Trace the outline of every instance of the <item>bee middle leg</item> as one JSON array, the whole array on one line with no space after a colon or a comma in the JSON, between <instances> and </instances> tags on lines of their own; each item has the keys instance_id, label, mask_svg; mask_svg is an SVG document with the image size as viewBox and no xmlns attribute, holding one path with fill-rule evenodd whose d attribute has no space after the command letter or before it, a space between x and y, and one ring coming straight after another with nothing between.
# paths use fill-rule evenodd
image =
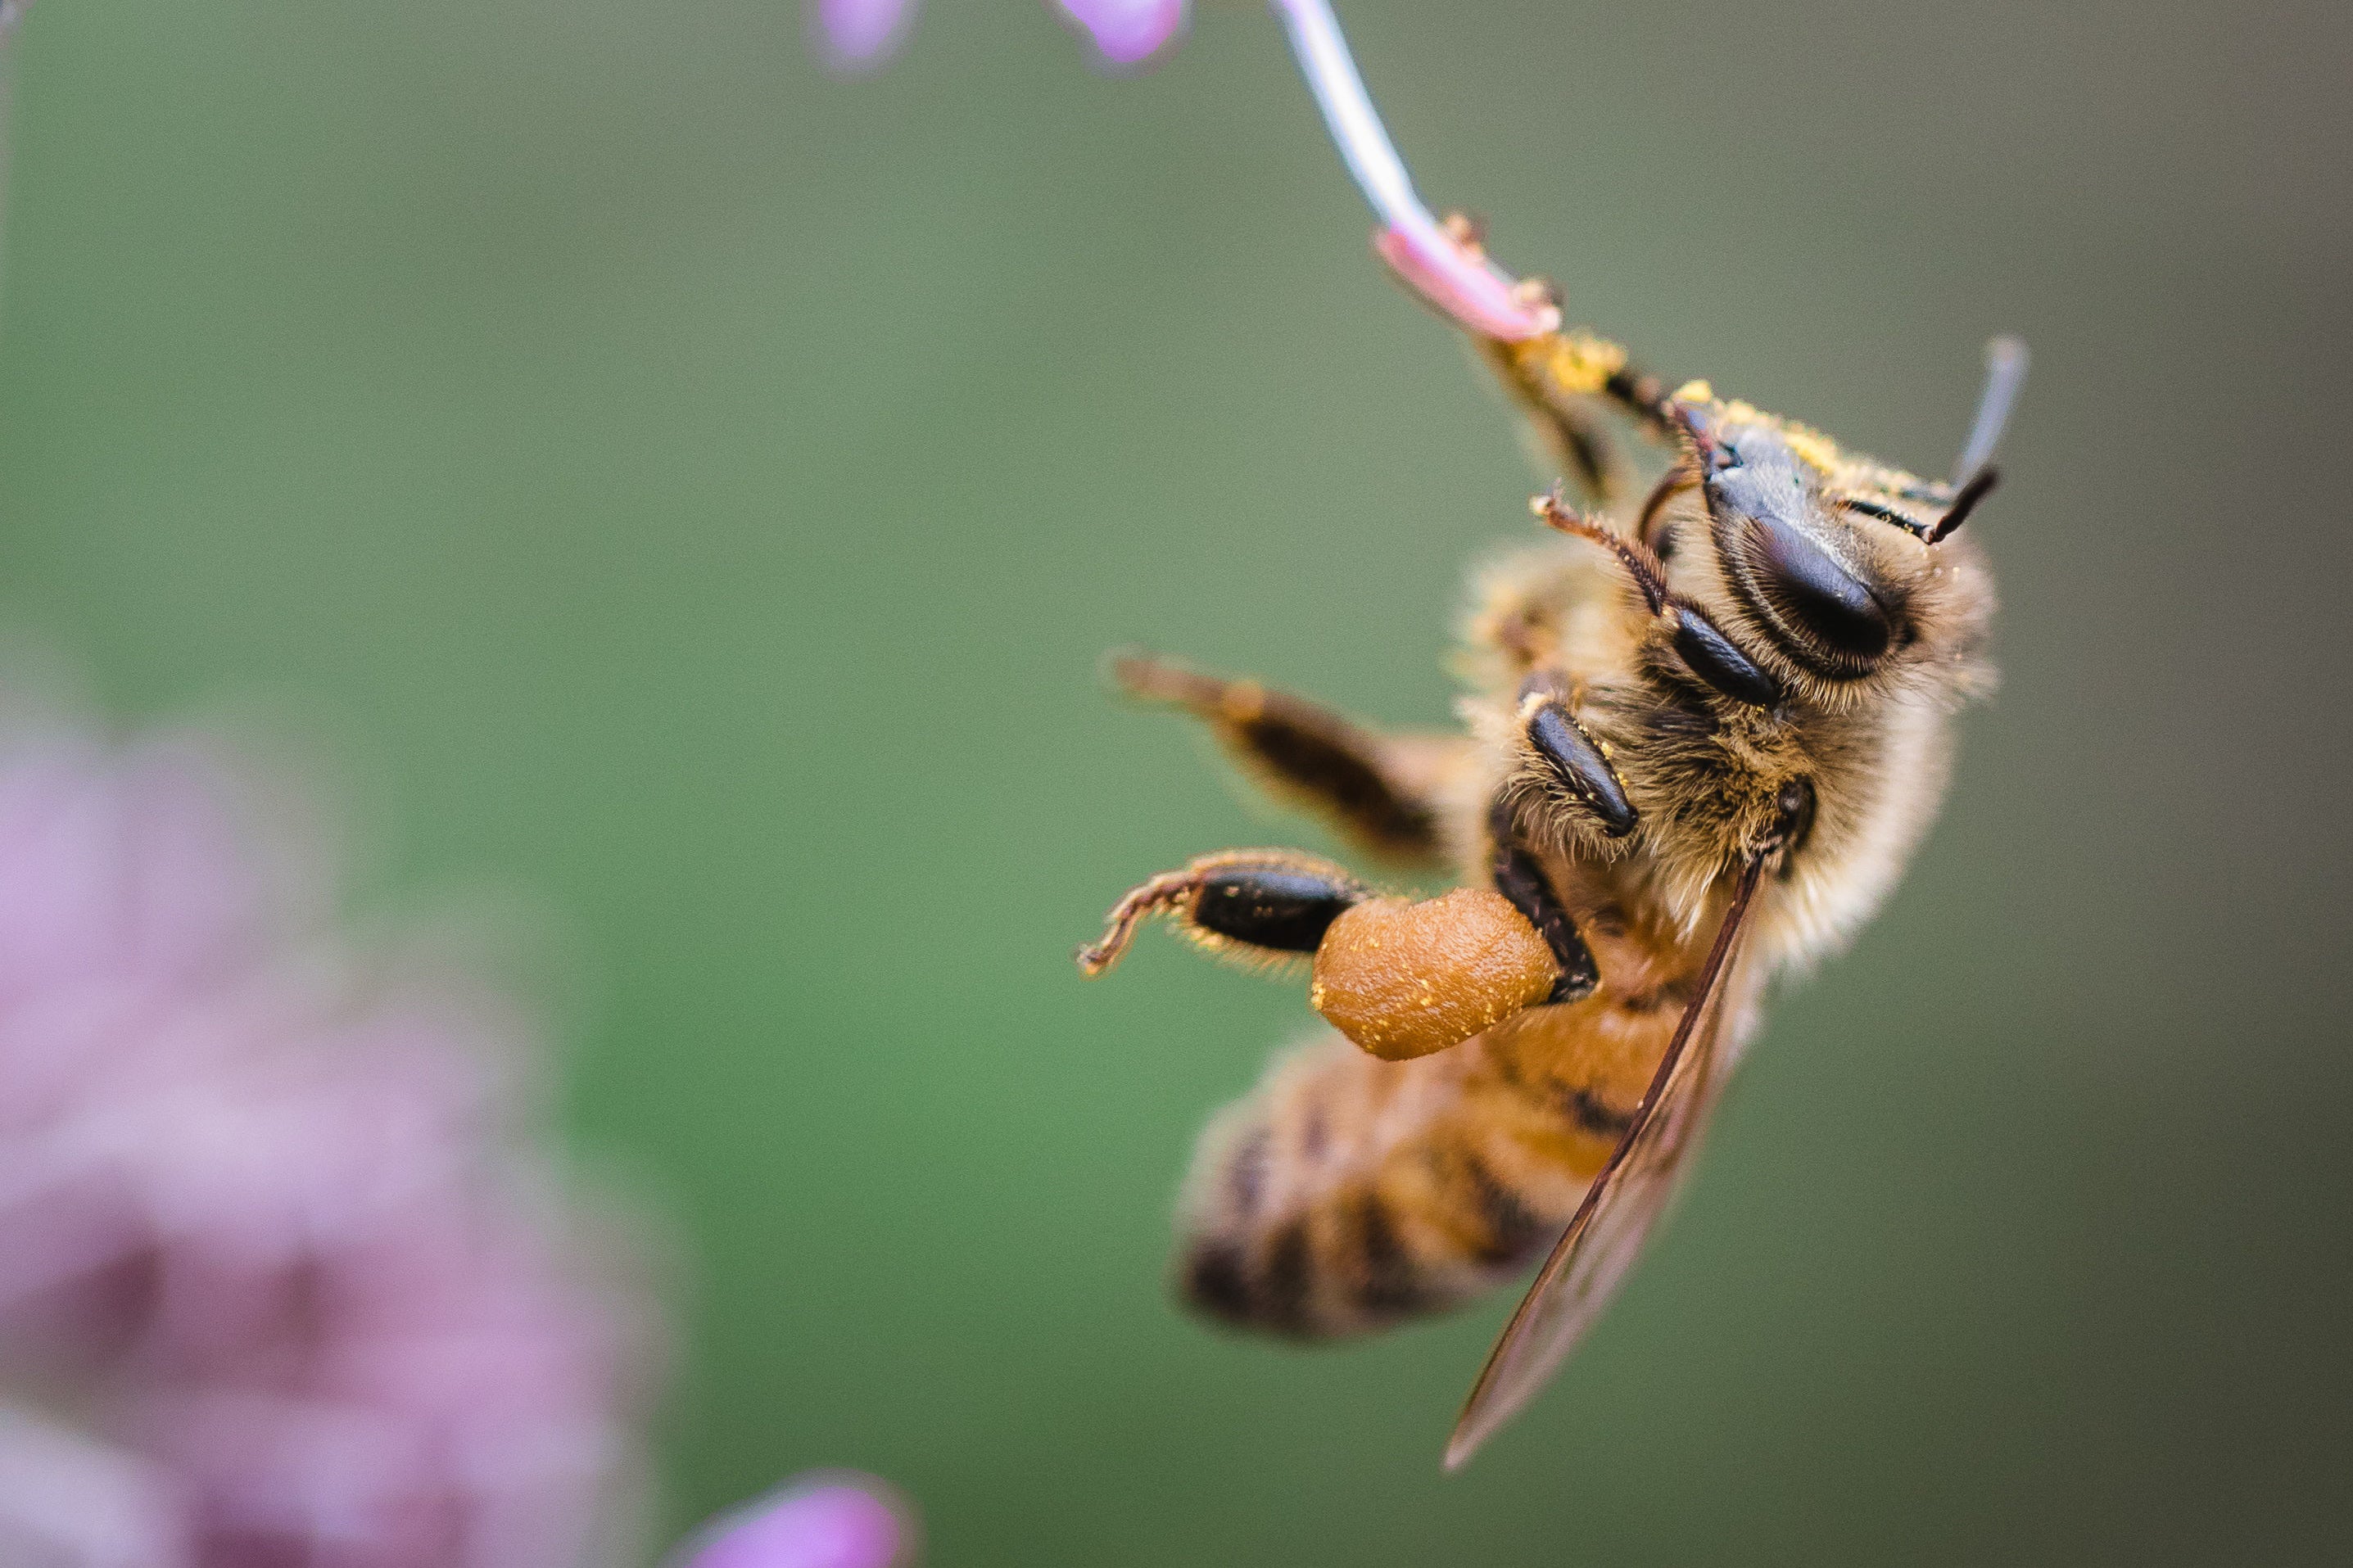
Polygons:
<instances>
[{"instance_id":1,"label":"bee middle leg","mask_svg":"<svg viewBox=\"0 0 2353 1568\"><path fill-rule=\"evenodd\" d=\"M1460 736L1383 734L1357 724L1322 706L1253 680L1222 679L1142 654L1124 654L1111 660L1112 676L1128 695L1176 707L1207 722L1225 748L1275 793L1320 815L1354 845L1396 865L1430 867L1443 858L1434 795L1448 770L1468 749Z\"/></svg>"}]
</instances>

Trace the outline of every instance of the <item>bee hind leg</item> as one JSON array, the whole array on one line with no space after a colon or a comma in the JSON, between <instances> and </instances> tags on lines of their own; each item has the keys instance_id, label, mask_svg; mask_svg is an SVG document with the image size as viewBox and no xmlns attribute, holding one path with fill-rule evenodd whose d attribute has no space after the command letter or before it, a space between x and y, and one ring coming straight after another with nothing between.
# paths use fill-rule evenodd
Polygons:
<instances>
[{"instance_id":1,"label":"bee hind leg","mask_svg":"<svg viewBox=\"0 0 2353 1568\"><path fill-rule=\"evenodd\" d=\"M1175 707L1206 722L1228 752L1271 792L1324 817L1337 832L1368 853L1401 866L1432 867L1443 858L1434 795L1446 773L1468 751L1460 736L1388 734L1360 725L1318 704L1251 680L1223 679L1140 653L1123 653L1110 659L1110 677L1131 697Z\"/></svg>"},{"instance_id":2,"label":"bee hind leg","mask_svg":"<svg viewBox=\"0 0 2353 1568\"><path fill-rule=\"evenodd\" d=\"M1521 839L1516 805L1508 795L1497 798L1491 810L1490 831L1493 845L1492 877L1495 890L1545 942L1557 966L1557 977L1545 1001L1552 1005L1579 1000L1599 988L1598 962L1555 891L1539 861Z\"/></svg>"},{"instance_id":3,"label":"bee hind leg","mask_svg":"<svg viewBox=\"0 0 2353 1568\"><path fill-rule=\"evenodd\" d=\"M1144 923L1159 917L1212 953L1266 968L1313 957L1310 1003L1343 1034L1370 1054L1390 1060L1410 1059L1457 1045L1525 1007L1556 998L1564 974L1553 943L1504 894L1489 889L1458 889L1430 900L1380 897L1339 868L1311 856L1282 850L1221 851L1151 879L1127 892L1109 911L1103 938L1074 954L1083 974L1097 977L1118 963ZM1558 924L1579 954L1584 951L1564 918ZM1574 994L1591 988L1589 982L1573 977Z\"/></svg>"},{"instance_id":4,"label":"bee hind leg","mask_svg":"<svg viewBox=\"0 0 2353 1568\"><path fill-rule=\"evenodd\" d=\"M1131 889L1110 910L1102 939L1079 948L1074 957L1083 973L1094 978L1116 965L1144 923L1154 918L1168 918L1188 938L1214 953L1263 965L1300 960L1314 953L1336 918L1372 896L1369 889L1337 866L1312 856L1285 850L1229 850L1198 858L1181 869L1162 873Z\"/></svg>"},{"instance_id":5,"label":"bee hind leg","mask_svg":"<svg viewBox=\"0 0 2353 1568\"><path fill-rule=\"evenodd\" d=\"M1416 1058L1461 1044L1524 1009L1554 1000L1567 978L1553 943L1504 890L1461 887L1432 900L1370 899L1337 917L1316 952L1309 1000L1318 1012L1347 1038L1371 1055L1394 1062Z\"/></svg>"}]
</instances>

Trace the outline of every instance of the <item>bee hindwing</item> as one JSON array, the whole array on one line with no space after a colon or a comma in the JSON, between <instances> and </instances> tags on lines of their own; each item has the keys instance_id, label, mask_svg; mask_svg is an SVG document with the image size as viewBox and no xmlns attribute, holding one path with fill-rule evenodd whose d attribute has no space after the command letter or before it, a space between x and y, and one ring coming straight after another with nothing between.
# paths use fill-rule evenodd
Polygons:
<instances>
[{"instance_id":1,"label":"bee hindwing","mask_svg":"<svg viewBox=\"0 0 2353 1568\"><path fill-rule=\"evenodd\" d=\"M1724 1080L1722 997L1761 871L1760 858L1745 863L1693 994L1634 1118L1489 1354L1449 1440L1444 1466L1456 1469L1539 1391L1614 1295L1670 1196Z\"/></svg>"}]
</instances>

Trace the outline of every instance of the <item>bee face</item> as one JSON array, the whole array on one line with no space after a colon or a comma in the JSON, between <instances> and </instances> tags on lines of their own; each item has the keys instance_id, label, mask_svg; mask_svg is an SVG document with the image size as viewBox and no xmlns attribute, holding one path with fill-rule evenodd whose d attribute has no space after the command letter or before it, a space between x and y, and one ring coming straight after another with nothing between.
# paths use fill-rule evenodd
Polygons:
<instances>
[{"instance_id":1,"label":"bee face","mask_svg":"<svg viewBox=\"0 0 2353 1568\"><path fill-rule=\"evenodd\" d=\"M1726 587L1769 650L1800 675L1834 688L1865 681L1941 640L1937 633L1956 621L1947 610L1948 567L1966 554L1966 546L1929 543L1936 510L1919 510L1931 498L1887 489L1874 471L1860 468L1819 437L1743 407L1711 404L1679 404L1677 411L1695 452L1713 539Z\"/></svg>"}]
</instances>

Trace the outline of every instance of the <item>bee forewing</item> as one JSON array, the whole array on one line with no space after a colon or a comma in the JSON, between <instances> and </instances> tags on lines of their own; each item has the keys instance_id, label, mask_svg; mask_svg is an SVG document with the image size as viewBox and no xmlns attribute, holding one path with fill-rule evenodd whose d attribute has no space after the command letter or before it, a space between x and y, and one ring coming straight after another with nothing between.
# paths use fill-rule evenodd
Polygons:
<instances>
[{"instance_id":1,"label":"bee forewing","mask_svg":"<svg viewBox=\"0 0 2353 1568\"><path fill-rule=\"evenodd\" d=\"M1447 1470L1458 1468L1539 1391L1610 1300L1673 1193L1686 1155L1696 1143L1725 1076L1722 998L1756 887L1759 864L1752 860L1742 872L1704 965L1701 979L1631 1125L1602 1170L1493 1349L1455 1426L1443 1459Z\"/></svg>"}]
</instances>

